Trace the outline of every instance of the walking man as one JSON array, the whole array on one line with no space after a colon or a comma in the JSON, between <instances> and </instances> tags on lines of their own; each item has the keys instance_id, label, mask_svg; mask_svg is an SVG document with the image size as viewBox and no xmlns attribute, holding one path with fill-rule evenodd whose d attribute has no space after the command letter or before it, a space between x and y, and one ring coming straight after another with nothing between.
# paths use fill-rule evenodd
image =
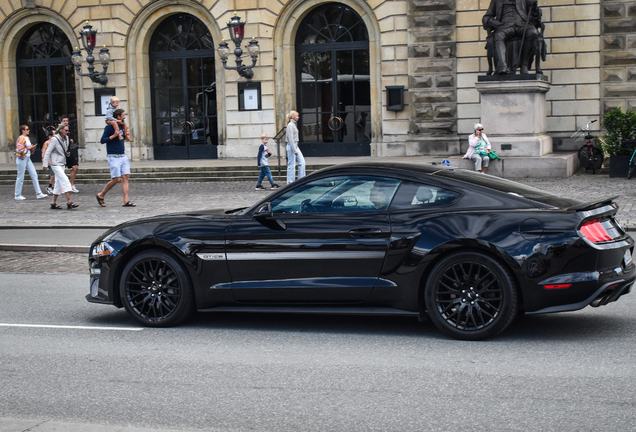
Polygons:
<instances>
[{"instance_id":1,"label":"walking man","mask_svg":"<svg viewBox=\"0 0 636 432\"><path fill-rule=\"evenodd\" d=\"M100 193L96 194L96 198L101 207L106 207L104 199L107 192L120 182L123 196L123 207L135 207L136 205L128 200L129 184L130 164L125 152L123 130L116 131L112 125L109 124L105 127L103 135L100 141L107 146L107 156L110 170L111 178ZM124 121L126 116L123 109L118 109L114 111L113 116L116 120Z\"/></svg>"}]
</instances>

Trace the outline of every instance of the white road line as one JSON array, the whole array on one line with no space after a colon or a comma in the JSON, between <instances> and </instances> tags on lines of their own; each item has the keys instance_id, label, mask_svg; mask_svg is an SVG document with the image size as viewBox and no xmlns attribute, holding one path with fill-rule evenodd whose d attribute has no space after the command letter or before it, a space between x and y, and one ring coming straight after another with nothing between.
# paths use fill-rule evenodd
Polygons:
<instances>
[{"instance_id":1,"label":"white road line","mask_svg":"<svg viewBox=\"0 0 636 432\"><path fill-rule=\"evenodd\" d=\"M55 325L48 325L26 324L16 324L0 323L0 327L15 327L38 328L67 329L94 330L103 330L126 331L140 331L144 328L136 328L114 327L106 327L84 326L77 326Z\"/></svg>"}]
</instances>

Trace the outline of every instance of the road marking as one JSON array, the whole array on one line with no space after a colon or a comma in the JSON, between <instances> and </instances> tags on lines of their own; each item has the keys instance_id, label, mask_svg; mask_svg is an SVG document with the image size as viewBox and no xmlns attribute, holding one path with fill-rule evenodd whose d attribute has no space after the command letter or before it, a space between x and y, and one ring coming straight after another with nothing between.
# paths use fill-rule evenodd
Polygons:
<instances>
[{"instance_id":1,"label":"road marking","mask_svg":"<svg viewBox=\"0 0 636 432\"><path fill-rule=\"evenodd\" d=\"M68 329L96 330L104 330L127 331L140 331L144 328L136 328L114 327L105 327L83 326L77 326L55 325L48 325L26 324L14 324L0 323L0 327L15 327L38 328Z\"/></svg>"}]
</instances>

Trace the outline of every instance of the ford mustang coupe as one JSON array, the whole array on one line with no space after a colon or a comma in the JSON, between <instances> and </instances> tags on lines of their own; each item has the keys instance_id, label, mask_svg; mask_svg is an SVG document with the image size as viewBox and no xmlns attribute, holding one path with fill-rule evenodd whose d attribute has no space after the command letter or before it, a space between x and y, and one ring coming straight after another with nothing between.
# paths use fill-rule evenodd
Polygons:
<instances>
[{"instance_id":1,"label":"ford mustang coupe","mask_svg":"<svg viewBox=\"0 0 636 432\"><path fill-rule=\"evenodd\" d=\"M588 203L560 197L493 176L427 164L405 163L351 163L323 169L279 190L249 208L159 216L124 223L104 233L90 247L90 302L122 306L142 325L155 327L172 326L182 322L196 311L408 315L424 320L428 318L443 332L458 339L479 340L495 335L507 328L519 312L528 314L570 311L609 304L630 291L636 276L632 255L634 243L614 218L618 208L612 198Z\"/></svg>"}]
</instances>

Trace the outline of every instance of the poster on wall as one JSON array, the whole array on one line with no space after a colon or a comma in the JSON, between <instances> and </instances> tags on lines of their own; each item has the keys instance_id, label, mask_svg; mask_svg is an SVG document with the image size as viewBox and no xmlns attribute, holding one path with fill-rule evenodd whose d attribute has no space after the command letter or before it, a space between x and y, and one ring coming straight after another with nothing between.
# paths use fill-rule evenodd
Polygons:
<instances>
[{"instance_id":1,"label":"poster on wall","mask_svg":"<svg viewBox=\"0 0 636 432\"><path fill-rule=\"evenodd\" d=\"M114 88L104 88L100 89L95 89L95 116L102 116L106 114L106 111L110 102L110 98L116 95Z\"/></svg>"},{"instance_id":2,"label":"poster on wall","mask_svg":"<svg viewBox=\"0 0 636 432\"><path fill-rule=\"evenodd\" d=\"M239 111L261 110L261 82L238 82L239 107Z\"/></svg>"}]
</instances>

